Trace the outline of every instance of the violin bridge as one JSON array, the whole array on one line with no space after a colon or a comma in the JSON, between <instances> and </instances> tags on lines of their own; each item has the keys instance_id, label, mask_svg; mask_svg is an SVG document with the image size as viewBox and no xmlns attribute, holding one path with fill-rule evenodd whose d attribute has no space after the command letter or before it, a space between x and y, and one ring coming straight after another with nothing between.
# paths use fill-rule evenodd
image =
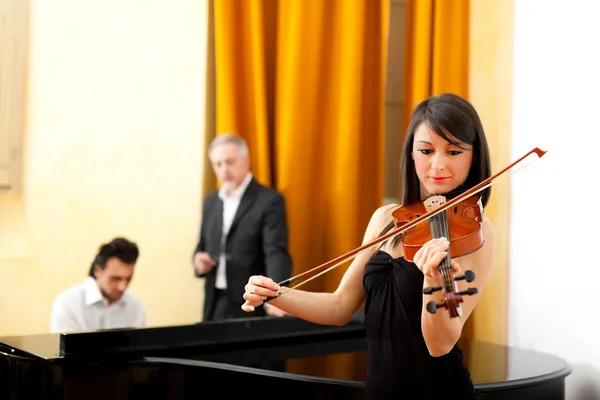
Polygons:
<instances>
[{"instance_id":1,"label":"violin bridge","mask_svg":"<svg viewBox=\"0 0 600 400\"><path fill-rule=\"evenodd\" d=\"M446 197L441 195L430 195L423 203L425 207L428 212L432 211L446 204Z\"/></svg>"}]
</instances>

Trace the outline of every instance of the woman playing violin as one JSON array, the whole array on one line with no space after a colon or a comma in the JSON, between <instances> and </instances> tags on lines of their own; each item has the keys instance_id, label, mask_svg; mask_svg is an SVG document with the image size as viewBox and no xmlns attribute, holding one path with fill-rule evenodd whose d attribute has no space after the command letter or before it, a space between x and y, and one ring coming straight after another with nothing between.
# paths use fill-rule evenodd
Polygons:
<instances>
[{"instance_id":1,"label":"woman playing violin","mask_svg":"<svg viewBox=\"0 0 600 400\"><path fill-rule=\"evenodd\" d=\"M461 304L462 314L452 319L443 310L433 313L426 309L426 304L443 296L442 290L425 296L423 288L440 286L440 263L447 258L450 242L446 237L434 238L424 243L409 263L404 257L404 251L398 236L363 251L355 256L334 293L317 293L279 286L268 277L252 276L245 287L243 311L251 312L267 298L283 294L269 302L292 315L318 324L343 325L350 321L361 306L365 304L365 323L369 356L366 387L369 398L379 400L405 398L438 398L445 395L453 399L473 399L474 388L457 343L464 324L473 311L491 273L493 261L493 226L484 214L480 221L483 244L474 252L452 259L449 265L455 276L463 269L475 272L478 294L465 297ZM426 98L414 110L409 123L402 161L403 185L403 205L422 202L431 195L444 195L450 198L488 178L490 174L489 152L483 128L477 112L468 101L452 93ZM374 212L364 235L364 243L369 243L393 227L393 213L400 205L385 205ZM491 193L488 187L481 192L480 208L484 209ZM466 290L466 282L456 281L459 290Z\"/></svg>"}]
</instances>

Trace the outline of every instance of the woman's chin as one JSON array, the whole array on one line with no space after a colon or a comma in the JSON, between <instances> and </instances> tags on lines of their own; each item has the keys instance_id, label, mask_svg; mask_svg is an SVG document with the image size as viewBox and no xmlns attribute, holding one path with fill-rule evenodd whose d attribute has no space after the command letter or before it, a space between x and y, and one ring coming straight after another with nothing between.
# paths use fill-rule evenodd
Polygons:
<instances>
[{"instance_id":1,"label":"woman's chin","mask_svg":"<svg viewBox=\"0 0 600 400\"><path fill-rule=\"evenodd\" d=\"M455 190L457 186L445 184L431 184L433 185L428 185L428 187L426 187L426 191L431 195L445 195L450 193Z\"/></svg>"}]
</instances>

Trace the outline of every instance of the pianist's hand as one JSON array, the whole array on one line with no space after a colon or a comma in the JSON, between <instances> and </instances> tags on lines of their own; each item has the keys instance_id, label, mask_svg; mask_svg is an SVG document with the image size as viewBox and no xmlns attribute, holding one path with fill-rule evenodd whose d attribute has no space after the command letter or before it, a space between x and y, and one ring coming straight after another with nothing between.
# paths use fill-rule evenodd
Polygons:
<instances>
[{"instance_id":1,"label":"pianist's hand","mask_svg":"<svg viewBox=\"0 0 600 400\"><path fill-rule=\"evenodd\" d=\"M257 307L261 305L267 297L277 297L278 295L279 286L271 278L255 275L250 277L245 287L245 292L243 297L246 301L241 308L247 312L252 312Z\"/></svg>"},{"instance_id":2,"label":"pianist's hand","mask_svg":"<svg viewBox=\"0 0 600 400\"><path fill-rule=\"evenodd\" d=\"M194 265L195 269L198 274L205 274L211 271L217 263L209 256L209 254L205 252L197 252L194 257Z\"/></svg>"}]
</instances>

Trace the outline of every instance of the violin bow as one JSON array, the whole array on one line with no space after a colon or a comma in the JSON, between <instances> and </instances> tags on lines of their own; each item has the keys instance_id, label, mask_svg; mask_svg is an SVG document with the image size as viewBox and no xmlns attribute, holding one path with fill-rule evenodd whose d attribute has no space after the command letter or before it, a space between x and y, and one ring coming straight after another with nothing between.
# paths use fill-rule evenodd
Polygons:
<instances>
[{"instance_id":1,"label":"violin bow","mask_svg":"<svg viewBox=\"0 0 600 400\"><path fill-rule=\"evenodd\" d=\"M318 266L297 275L284 280L278 283L279 286L287 286L304 278L305 280L296 284L293 288L297 288L338 267L347 261L353 258L361 252L390 238L394 237L407 231L422 222L427 220L433 216L454 206L460 203L465 199L481 191L495 183L503 174L513 168L534 153L540 159L547 151L535 147L524 155L497 173L462 193L458 196L448 201L442 206L426 213L408 223L396 228L372 241ZM273 299L276 297L266 298L265 302ZM279 291L278 296L284 294Z\"/></svg>"}]
</instances>

